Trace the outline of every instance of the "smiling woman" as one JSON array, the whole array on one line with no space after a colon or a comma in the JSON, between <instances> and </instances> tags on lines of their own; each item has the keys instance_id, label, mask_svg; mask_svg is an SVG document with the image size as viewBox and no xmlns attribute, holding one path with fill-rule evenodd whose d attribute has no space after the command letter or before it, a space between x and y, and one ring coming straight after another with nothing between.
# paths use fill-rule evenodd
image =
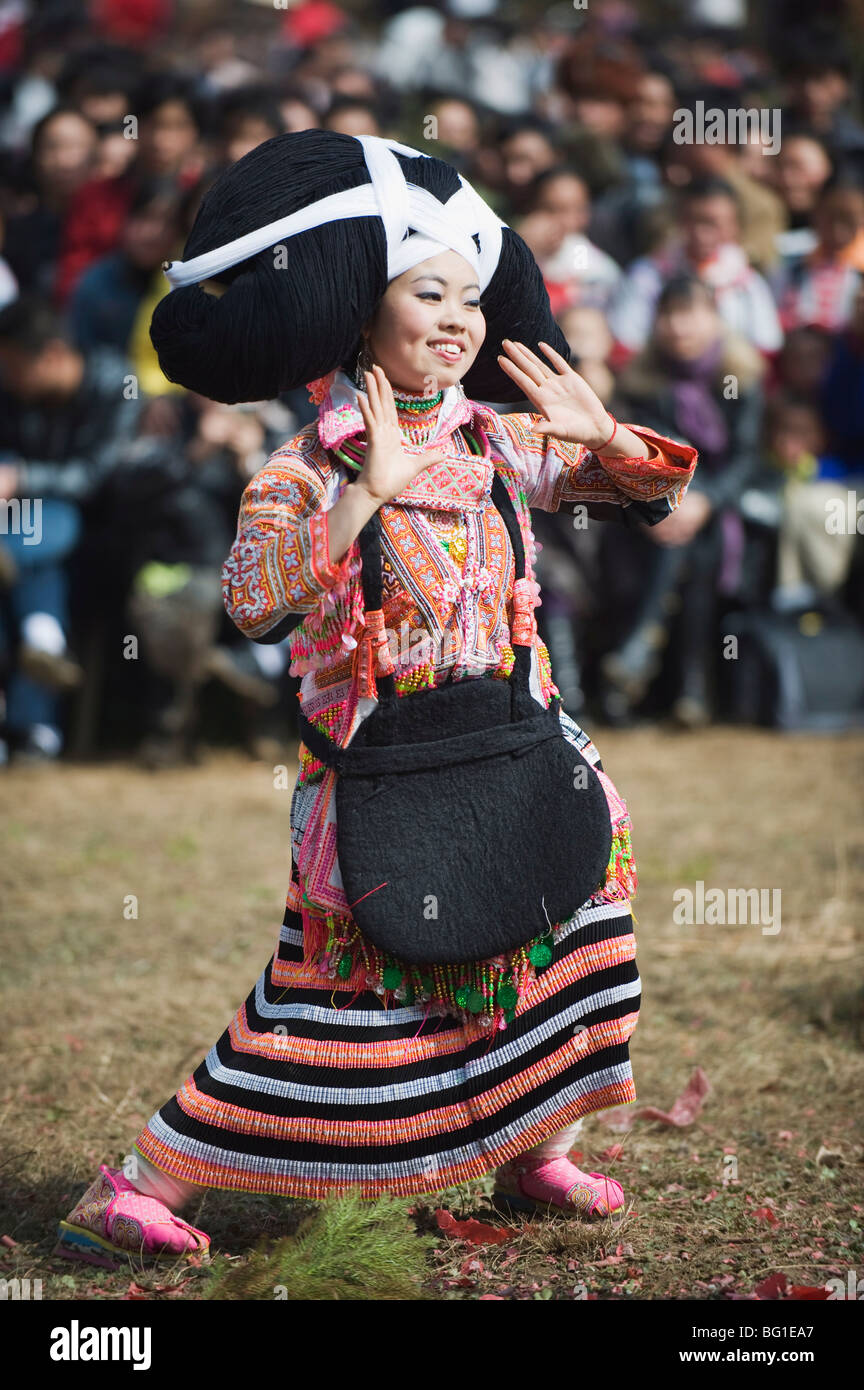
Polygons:
<instances>
[{"instance_id":1,"label":"smiling woman","mask_svg":"<svg viewBox=\"0 0 864 1390\"><path fill-rule=\"evenodd\" d=\"M465 375L475 361L486 336L486 323L481 307L480 286L468 262L452 249L430 258L392 280L362 334L366 351L377 362L396 391L423 393L431 379L439 386L451 386Z\"/></svg>"},{"instance_id":2,"label":"smiling woman","mask_svg":"<svg viewBox=\"0 0 864 1390\"><path fill-rule=\"evenodd\" d=\"M627 812L590 739L564 712L533 614L539 598L530 511L581 503L591 514L657 522L677 508L695 468L694 450L613 420L569 363L532 255L449 166L388 141L309 131L268 141L220 177L202 206L183 261L167 270L174 289L154 315L152 334L164 369L180 383L223 400L260 399L306 381L319 417L282 446L248 485L223 576L226 610L243 633L265 643L291 633L292 672L302 677L300 769L291 804L292 866L277 950L220 1040L138 1136L131 1175L104 1170L60 1228L68 1248L191 1254L208 1239L173 1213L204 1186L312 1198L351 1191L365 1197L435 1191L497 1169L501 1199L603 1218L624 1206L622 1186L609 1176L581 1171L566 1158L582 1116L636 1098L627 1046L640 1006L629 898L636 884ZM535 410L503 416L465 392L487 399L528 401ZM371 768L368 799L349 786L358 766ZM217 302L198 286L209 275L229 281ZM393 650L404 623L424 640ZM584 828L602 853L587 863Z\"/></svg>"}]
</instances>

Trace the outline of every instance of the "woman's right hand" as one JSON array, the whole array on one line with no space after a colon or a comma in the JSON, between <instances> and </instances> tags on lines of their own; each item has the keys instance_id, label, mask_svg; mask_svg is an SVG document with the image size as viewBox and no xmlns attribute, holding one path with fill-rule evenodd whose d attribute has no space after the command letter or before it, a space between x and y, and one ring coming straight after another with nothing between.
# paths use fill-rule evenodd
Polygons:
<instances>
[{"instance_id":1,"label":"woman's right hand","mask_svg":"<svg viewBox=\"0 0 864 1390\"><path fill-rule=\"evenodd\" d=\"M405 453L392 388L382 368L376 364L371 371L365 373L368 399L358 392L357 401L365 422L367 446L362 469L355 481L355 485L365 490L377 506L385 504L404 490L423 470L446 457L440 449L427 450L418 455Z\"/></svg>"}]
</instances>

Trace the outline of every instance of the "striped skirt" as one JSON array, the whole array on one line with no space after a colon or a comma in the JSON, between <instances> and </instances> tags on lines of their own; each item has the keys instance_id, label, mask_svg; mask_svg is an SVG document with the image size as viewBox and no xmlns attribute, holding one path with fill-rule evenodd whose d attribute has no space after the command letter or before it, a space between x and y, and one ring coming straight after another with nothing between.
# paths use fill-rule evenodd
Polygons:
<instances>
[{"instance_id":1,"label":"striped skirt","mask_svg":"<svg viewBox=\"0 0 864 1390\"><path fill-rule=\"evenodd\" d=\"M531 983L507 1029L488 1034L475 1023L429 1014L421 1004L385 1008L377 994L336 988L304 960L302 922L297 912L286 912L276 953L221 1037L180 1090L153 1116L135 1143L140 1154L171 1176L216 1188L315 1199L351 1192L367 1197L435 1192L483 1175L589 1113L636 1099L627 1044L637 1021L640 993L631 915L627 904L593 898L559 931L551 964Z\"/></svg>"}]
</instances>

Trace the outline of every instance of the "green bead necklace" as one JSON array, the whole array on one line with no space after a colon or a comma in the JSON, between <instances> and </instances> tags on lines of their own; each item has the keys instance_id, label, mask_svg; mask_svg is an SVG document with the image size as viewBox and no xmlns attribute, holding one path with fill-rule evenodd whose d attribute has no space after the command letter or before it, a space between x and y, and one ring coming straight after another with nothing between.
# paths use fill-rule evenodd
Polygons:
<instances>
[{"instance_id":1,"label":"green bead necklace","mask_svg":"<svg viewBox=\"0 0 864 1390\"><path fill-rule=\"evenodd\" d=\"M394 395L394 400L398 410L419 415L426 415L443 402L444 390L439 390L436 394L428 398L410 399ZM349 438L343 442L341 446L334 447L332 452L345 464L357 472L362 468L366 445Z\"/></svg>"}]
</instances>

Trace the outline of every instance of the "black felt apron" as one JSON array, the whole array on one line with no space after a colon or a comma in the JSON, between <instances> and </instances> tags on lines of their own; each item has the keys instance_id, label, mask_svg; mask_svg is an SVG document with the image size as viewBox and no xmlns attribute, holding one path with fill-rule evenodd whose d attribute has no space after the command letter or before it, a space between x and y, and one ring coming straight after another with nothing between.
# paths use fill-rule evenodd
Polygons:
<instances>
[{"instance_id":1,"label":"black felt apron","mask_svg":"<svg viewBox=\"0 0 864 1390\"><path fill-rule=\"evenodd\" d=\"M471 676L399 697L392 673L377 675L378 706L359 725L348 747L339 746L300 713L300 736L313 755L336 771L337 852L347 901L359 929L376 947L410 964L475 962L514 950L570 916L603 886L613 838L607 798L595 770L562 734L557 697L545 709L530 692L531 647L513 642L515 661L510 677ZM380 612L382 597L380 519L376 513L359 534L366 613ZM525 553L516 512L500 474L496 473L490 495L508 528L517 580L525 576Z\"/></svg>"}]
</instances>

